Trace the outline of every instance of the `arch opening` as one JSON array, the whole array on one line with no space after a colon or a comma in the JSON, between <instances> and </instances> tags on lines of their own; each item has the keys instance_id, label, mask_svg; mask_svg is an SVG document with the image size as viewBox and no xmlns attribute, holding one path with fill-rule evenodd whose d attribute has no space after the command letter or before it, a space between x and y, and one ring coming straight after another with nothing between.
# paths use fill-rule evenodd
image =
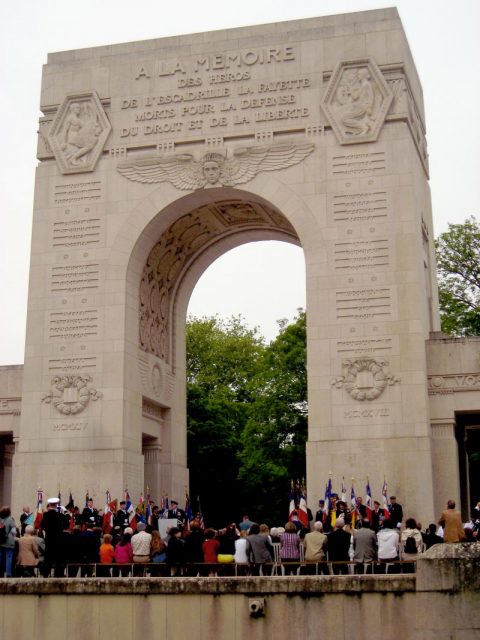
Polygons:
<instances>
[{"instance_id":1,"label":"arch opening","mask_svg":"<svg viewBox=\"0 0 480 640\"><path fill-rule=\"evenodd\" d=\"M144 458L145 483L155 495L182 496L189 485L189 474L187 466L186 407L186 317L188 305L194 287L205 270L219 257L234 248L246 243L268 240L279 240L300 246L300 242L294 228L284 215L271 205L253 200L229 198L217 200L184 212L167 227L152 246L144 263L139 283L138 310L138 357L143 374L142 387L142 451Z\"/></svg>"}]
</instances>

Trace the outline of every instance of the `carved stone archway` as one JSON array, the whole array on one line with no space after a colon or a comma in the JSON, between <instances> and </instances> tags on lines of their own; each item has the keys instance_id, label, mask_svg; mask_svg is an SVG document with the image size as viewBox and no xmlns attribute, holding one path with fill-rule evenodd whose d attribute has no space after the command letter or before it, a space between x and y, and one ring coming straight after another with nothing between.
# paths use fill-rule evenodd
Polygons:
<instances>
[{"instance_id":1,"label":"carved stone archway","mask_svg":"<svg viewBox=\"0 0 480 640\"><path fill-rule=\"evenodd\" d=\"M138 291L138 358L142 399L142 431L143 451L146 463L145 474L154 495L167 491L171 495L180 495L189 482L186 464L185 332L186 311L192 290L205 269L218 257L232 248L251 241L269 240L281 240L299 245L297 233L287 218L272 205L254 198L249 199L245 194L242 198L218 198L181 215L166 228L148 253L141 274Z\"/></svg>"}]
</instances>

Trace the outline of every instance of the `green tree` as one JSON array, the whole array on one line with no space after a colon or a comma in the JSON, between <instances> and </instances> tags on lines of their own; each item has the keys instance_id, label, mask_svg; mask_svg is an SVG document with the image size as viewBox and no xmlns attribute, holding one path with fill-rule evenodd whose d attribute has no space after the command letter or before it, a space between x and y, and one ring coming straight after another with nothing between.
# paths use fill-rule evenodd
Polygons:
<instances>
[{"instance_id":1,"label":"green tree","mask_svg":"<svg viewBox=\"0 0 480 640\"><path fill-rule=\"evenodd\" d=\"M438 275L441 322L442 331L455 335L480 335L480 225L472 215L462 224L449 224L447 231L440 235L436 242L437 270Z\"/></svg>"},{"instance_id":2,"label":"green tree","mask_svg":"<svg viewBox=\"0 0 480 640\"><path fill-rule=\"evenodd\" d=\"M268 522L283 523L287 520L287 499L290 480L303 477L305 473L305 449L307 437L308 417L306 361L306 313L300 310L293 323L280 322L280 334L265 350L259 372L255 381L257 396L242 434L242 446L238 455L241 464L239 477L243 484L243 494L247 504L255 505L257 513Z\"/></svg>"},{"instance_id":3,"label":"green tree","mask_svg":"<svg viewBox=\"0 0 480 640\"><path fill-rule=\"evenodd\" d=\"M202 507L207 523L216 526L223 526L229 521L236 520L244 513L271 523L283 522L287 516L287 503L290 479L305 475L305 446L307 430L305 313L301 312L292 324L281 321L279 336L267 346L256 330L247 329L241 317L223 321L216 318L190 319L187 325L187 378L188 448L191 495L201 497Z\"/></svg>"},{"instance_id":4,"label":"green tree","mask_svg":"<svg viewBox=\"0 0 480 640\"><path fill-rule=\"evenodd\" d=\"M241 436L255 398L252 382L256 377L261 356L265 348L264 341L257 331L247 328L241 318L235 317L225 321L213 316L213 318L189 319L187 326L187 414L188 456L190 471L190 486L192 497L200 496L203 511L208 523L219 527L238 517L238 505L240 490L238 478L239 464L237 456L241 443Z\"/></svg>"}]
</instances>

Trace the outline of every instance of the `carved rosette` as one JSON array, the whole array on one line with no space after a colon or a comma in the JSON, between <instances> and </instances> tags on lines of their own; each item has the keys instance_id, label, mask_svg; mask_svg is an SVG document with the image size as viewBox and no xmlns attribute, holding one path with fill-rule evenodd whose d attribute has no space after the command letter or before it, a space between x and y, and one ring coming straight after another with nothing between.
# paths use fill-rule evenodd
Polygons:
<instances>
[{"instance_id":1,"label":"carved rosette","mask_svg":"<svg viewBox=\"0 0 480 640\"><path fill-rule=\"evenodd\" d=\"M63 376L54 376L52 379L51 391L42 398L42 401L48 404L52 404L59 413L66 415L73 415L82 412L92 399L94 401L103 397L103 394L91 386L92 377L88 375L83 376L79 375L65 375Z\"/></svg>"},{"instance_id":2,"label":"carved rosette","mask_svg":"<svg viewBox=\"0 0 480 640\"><path fill-rule=\"evenodd\" d=\"M377 139L393 99L393 95L376 63L371 58L338 63L331 77L322 101L322 107L330 124L335 133L340 144L354 144L362 142L373 142Z\"/></svg>"},{"instance_id":3,"label":"carved rosette","mask_svg":"<svg viewBox=\"0 0 480 640\"><path fill-rule=\"evenodd\" d=\"M68 94L59 108L50 128L48 136L48 142L53 152L60 170L64 174L90 172L94 170L105 143L111 131L111 126L96 91Z\"/></svg>"},{"instance_id":4,"label":"carved rosette","mask_svg":"<svg viewBox=\"0 0 480 640\"><path fill-rule=\"evenodd\" d=\"M346 360L343 364L344 375L332 379L331 385L338 389L344 388L350 396L356 400L363 401L369 401L377 399L383 392L387 386L390 386L400 382L400 378L391 374L388 368L388 362L382 359L368 358L361 358L353 360Z\"/></svg>"}]
</instances>

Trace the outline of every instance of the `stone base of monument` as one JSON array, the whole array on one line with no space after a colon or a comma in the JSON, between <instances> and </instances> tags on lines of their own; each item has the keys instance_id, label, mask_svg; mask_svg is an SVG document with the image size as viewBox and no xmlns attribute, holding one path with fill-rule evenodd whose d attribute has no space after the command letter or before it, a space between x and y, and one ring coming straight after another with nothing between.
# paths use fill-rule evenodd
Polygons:
<instances>
[{"instance_id":1,"label":"stone base of monument","mask_svg":"<svg viewBox=\"0 0 480 640\"><path fill-rule=\"evenodd\" d=\"M351 632L356 638L369 639L404 638L410 640L471 640L480 636L480 543L437 546L418 558L416 575L391 575L212 578L12 579L0 580L0 627L3 637L33 638L43 640L60 638L97 640L112 635L118 640L145 640L156 629L160 637L170 640L182 638L215 640L249 638L276 639L291 638L293 628L297 637L313 640L322 637L344 637ZM260 602L263 615L252 615L252 609Z\"/></svg>"}]
</instances>

